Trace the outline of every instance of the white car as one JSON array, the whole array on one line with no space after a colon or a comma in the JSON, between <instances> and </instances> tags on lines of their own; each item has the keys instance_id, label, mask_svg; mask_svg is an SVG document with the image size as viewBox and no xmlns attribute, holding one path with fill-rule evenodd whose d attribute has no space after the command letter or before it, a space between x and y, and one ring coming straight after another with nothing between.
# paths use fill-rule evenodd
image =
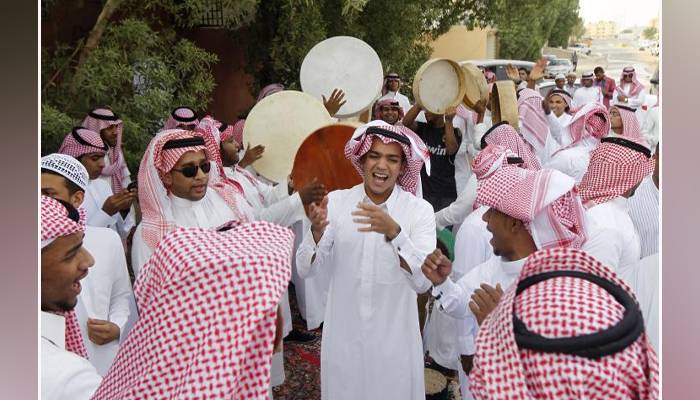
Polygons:
<instances>
[{"instance_id":1,"label":"white car","mask_svg":"<svg viewBox=\"0 0 700 400\"><path fill-rule=\"evenodd\" d=\"M545 78L554 78L557 74L561 74L565 75L572 71L573 66L570 60L564 59L556 59L550 61L545 70Z\"/></svg>"},{"instance_id":2,"label":"white car","mask_svg":"<svg viewBox=\"0 0 700 400\"><path fill-rule=\"evenodd\" d=\"M510 63L517 68L524 67L529 71L534 67L535 63L533 62L520 60L498 59L479 59L477 60L464 60L460 62L469 62L483 70L489 70L495 73L498 80L507 80L506 67Z\"/></svg>"}]
</instances>

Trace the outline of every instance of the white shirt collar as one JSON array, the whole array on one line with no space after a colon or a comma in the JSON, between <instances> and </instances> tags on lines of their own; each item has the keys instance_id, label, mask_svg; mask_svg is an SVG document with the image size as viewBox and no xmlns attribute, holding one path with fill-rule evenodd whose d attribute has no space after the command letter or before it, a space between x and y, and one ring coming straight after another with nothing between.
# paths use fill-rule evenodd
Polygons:
<instances>
[{"instance_id":1,"label":"white shirt collar","mask_svg":"<svg viewBox=\"0 0 700 400\"><path fill-rule=\"evenodd\" d=\"M170 199L173 207L182 208L194 208L200 205L202 201L206 196L201 199L197 201L193 201L181 198L171 193L167 195ZM211 188L207 187L207 194Z\"/></svg>"},{"instance_id":2,"label":"white shirt collar","mask_svg":"<svg viewBox=\"0 0 700 400\"><path fill-rule=\"evenodd\" d=\"M47 312L41 311L41 336L45 338L61 349L65 349L65 318L62 316Z\"/></svg>"},{"instance_id":3,"label":"white shirt collar","mask_svg":"<svg viewBox=\"0 0 700 400\"><path fill-rule=\"evenodd\" d=\"M523 258L518 260L512 261L508 261L500 257L501 268L509 275L515 275L520 273L524 264L528 257Z\"/></svg>"},{"instance_id":4,"label":"white shirt collar","mask_svg":"<svg viewBox=\"0 0 700 400\"><path fill-rule=\"evenodd\" d=\"M400 188L396 183L389 198L383 203L377 205L386 211L391 211L394 205L399 194ZM374 202L367 196L364 183L359 185L358 186L360 191L363 197L363 202L374 204Z\"/></svg>"}]
</instances>

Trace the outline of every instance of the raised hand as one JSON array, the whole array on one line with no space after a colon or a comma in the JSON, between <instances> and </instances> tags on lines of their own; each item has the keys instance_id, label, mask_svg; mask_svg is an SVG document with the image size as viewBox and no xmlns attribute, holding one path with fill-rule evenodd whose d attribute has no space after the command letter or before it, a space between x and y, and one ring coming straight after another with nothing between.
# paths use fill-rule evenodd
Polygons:
<instances>
[{"instance_id":1,"label":"raised hand","mask_svg":"<svg viewBox=\"0 0 700 400\"><path fill-rule=\"evenodd\" d=\"M449 276L452 270L452 266L450 260L442 253L440 249L435 249L432 253L428 254L421 268L421 269L428 280L435 286L442 284Z\"/></svg>"},{"instance_id":2,"label":"raised hand","mask_svg":"<svg viewBox=\"0 0 700 400\"><path fill-rule=\"evenodd\" d=\"M529 74L528 80L531 81L537 81L543 78L547 63L547 59L545 58L541 58L541 59L537 61L535 65L532 69Z\"/></svg>"},{"instance_id":3,"label":"raised hand","mask_svg":"<svg viewBox=\"0 0 700 400\"><path fill-rule=\"evenodd\" d=\"M472 296L469 304L469 308L475 316L479 325L481 325L484 319L495 309L503 294L500 284L499 284L494 288L485 283L481 284L481 288L477 289Z\"/></svg>"},{"instance_id":4,"label":"raised hand","mask_svg":"<svg viewBox=\"0 0 700 400\"><path fill-rule=\"evenodd\" d=\"M341 89L335 88L328 99L323 95L322 96L324 105L327 110L332 118L339 110L347 101L343 101L345 94Z\"/></svg>"},{"instance_id":5,"label":"raised hand","mask_svg":"<svg viewBox=\"0 0 700 400\"><path fill-rule=\"evenodd\" d=\"M265 147L261 145L256 146L251 148L250 144L249 142L243 157L239 162L239 167L243 168L254 163L256 161L262 157L265 150Z\"/></svg>"},{"instance_id":6,"label":"raised hand","mask_svg":"<svg viewBox=\"0 0 700 400\"><path fill-rule=\"evenodd\" d=\"M324 185L315 178L313 181L307 184L299 190L299 194L304 207L312 203L320 203L326 195L327 191Z\"/></svg>"},{"instance_id":7,"label":"raised hand","mask_svg":"<svg viewBox=\"0 0 700 400\"><path fill-rule=\"evenodd\" d=\"M358 232L374 232L384 234L388 240L393 240L400 232L401 228L382 208L374 204L364 203L358 203L357 208L358 210L351 213L353 216L361 218L354 218L353 221L360 224L364 224L369 226L358 228Z\"/></svg>"},{"instance_id":8,"label":"raised hand","mask_svg":"<svg viewBox=\"0 0 700 400\"><path fill-rule=\"evenodd\" d=\"M511 64L506 65L506 74L508 78L509 79L516 82L521 80L520 77L519 72L517 68Z\"/></svg>"},{"instance_id":9,"label":"raised hand","mask_svg":"<svg viewBox=\"0 0 700 400\"><path fill-rule=\"evenodd\" d=\"M307 215L311 222L311 230L315 241L317 244L320 240L324 232L329 223L328 218L328 198L326 195L319 204L315 203L311 203L309 207L308 215Z\"/></svg>"}]
</instances>

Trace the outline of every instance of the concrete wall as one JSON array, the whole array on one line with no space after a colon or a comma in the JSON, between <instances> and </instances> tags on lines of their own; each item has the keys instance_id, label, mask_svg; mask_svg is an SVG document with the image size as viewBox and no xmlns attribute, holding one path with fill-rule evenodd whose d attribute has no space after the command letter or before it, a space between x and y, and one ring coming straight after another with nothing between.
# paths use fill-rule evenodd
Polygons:
<instances>
[{"instance_id":1,"label":"concrete wall","mask_svg":"<svg viewBox=\"0 0 700 400\"><path fill-rule=\"evenodd\" d=\"M442 35L435 40L432 45L433 51L431 58L438 58L445 57L457 60L493 58L497 58L498 54L497 35L495 30L490 28L470 31L464 26L453 26L448 32Z\"/></svg>"}]
</instances>

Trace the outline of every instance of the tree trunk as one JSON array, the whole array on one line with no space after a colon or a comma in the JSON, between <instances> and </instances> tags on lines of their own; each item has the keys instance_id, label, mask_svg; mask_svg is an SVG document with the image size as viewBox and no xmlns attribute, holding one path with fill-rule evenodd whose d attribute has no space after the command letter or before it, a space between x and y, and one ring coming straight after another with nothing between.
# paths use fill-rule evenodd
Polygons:
<instances>
[{"instance_id":1,"label":"tree trunk","mask_svg":"<svg viewBox=\"0 0 700 400\"><path fill-rule=\"evenodd\" d=\"M119 7L123 0L107 0L104 5L102 10L98 17L96 22L89 34L85 43L85 44L80 52L76 69L77 70L81 68L91 51L96 48L106 28L110 18L116 9Z\"/></svg>"}]
</instances>

